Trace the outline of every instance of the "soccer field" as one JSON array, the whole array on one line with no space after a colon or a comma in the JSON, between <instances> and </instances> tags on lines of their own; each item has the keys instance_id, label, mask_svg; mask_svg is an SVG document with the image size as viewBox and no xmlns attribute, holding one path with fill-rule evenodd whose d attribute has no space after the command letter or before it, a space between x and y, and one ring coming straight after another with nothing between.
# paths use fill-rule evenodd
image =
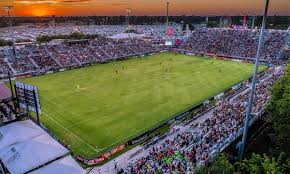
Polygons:
<instances>
[{"instance_id":1,"label":"soccer field","mask_svg":"<svg viewBox=\"0 0 290 174\"><path fill-rule=\"evenodd\" d=\"M244 63L211 59L171 53L161 53L156 55L133 59L112 62L105 64L99 64L89 67L36 77L21 80L25 82L36 85L39 87L42 110L41 120L48 128L73 149L75 155L80 154L87 157L93 157L133 138L151 128L192 106L200 103L206 99L214 96L237 83L248 79L252 74L254 65Z\"/></svg>"}]
</instances>

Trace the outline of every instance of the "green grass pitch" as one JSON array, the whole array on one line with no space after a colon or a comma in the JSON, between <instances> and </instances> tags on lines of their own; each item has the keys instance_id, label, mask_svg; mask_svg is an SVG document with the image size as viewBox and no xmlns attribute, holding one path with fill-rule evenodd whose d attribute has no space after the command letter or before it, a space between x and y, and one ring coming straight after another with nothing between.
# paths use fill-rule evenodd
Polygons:
<instances>
[{"instance_id":1,"label":"green grass pitch","mask_svg":"<svg viewBox=\"0 0 290 174\"><path fill-rule=\"evenodd\" d=\"M239 82L249 78L252 74L253 70L253 64L249 64L230 61L225 61L171 53L163 53L141 58L112 62L105 64L99 64L89 67L52 74L21 80L39 87L42 110L41 120L48 128L73 149L75 155L79 154L89 157L94 157L156 126L161 122L166 121L174 115L219 93Z\"/></svg>"}]
</instances>

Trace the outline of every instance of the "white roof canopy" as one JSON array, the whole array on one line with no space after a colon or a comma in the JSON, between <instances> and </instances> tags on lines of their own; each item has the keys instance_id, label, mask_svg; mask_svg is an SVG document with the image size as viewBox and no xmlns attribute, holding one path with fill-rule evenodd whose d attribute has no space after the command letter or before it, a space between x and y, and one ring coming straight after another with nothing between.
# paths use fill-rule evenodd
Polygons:
<instances>
[{"instance_id":1,"label":"white roof canopy","mask_svg":"<svg viewBox=\"0 0 290 174\"><path fill-rule=\"evenodd\" d=\"M38 136L45 134L46 132L30 120L25 120L27 121L22 121L16 122L0 127L0 149L15 143L24 141L32 138Z\"/></svg>"},{"instance_id":2,"label":"white roof canopy","mask_svg":"<svg viewBox=\"0 0 290 174\"><path fill-rule=\"evenodd\" d=\"M82 168L81 168L77 162L70 156L68 156L66 157L61 159L53 162L48 165L34 171L28 174L55 174L59 173L66 174L84 174L87 172Z\"/></svg>"},{"instance_id":3,"label":"white roof canopy","mask_svg":"<svg viewBox=\"0 0 290 174\"><path fill-rule=\"evenodd\" d=\"M13 144L2 149L0 149L0 158L5 166L9 170L11 174L17 174L24 173L36 168L64 155L70 152L55 140L48 135L44 134L28 140L18 143Z\"/></svg>"},{"instance_id":4,"label":"white roof canopy","mask_svg":"<svg viewBox=\"0 0 290 174\"><path fill-rule=\"evenodd\" d=\"M74 160L69 154L69 150L68 150L46 132L37 125L30 120L16 122L0 127L0 159L4 165L8 170L12 174L20 174L25 173L30 171L52 173L65 173L66 169L70 174L72 173L69 171L75 171L72 174L83 174L84 170ZM47 172L49 171L55 171L53 172Z\"/></svg>"}]
</instances>

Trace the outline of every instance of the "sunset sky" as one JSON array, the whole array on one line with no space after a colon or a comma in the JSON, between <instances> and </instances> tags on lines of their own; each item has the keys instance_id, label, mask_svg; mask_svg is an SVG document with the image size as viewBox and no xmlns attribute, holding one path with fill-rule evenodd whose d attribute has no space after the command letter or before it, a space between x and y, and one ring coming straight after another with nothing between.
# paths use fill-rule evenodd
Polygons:
<instances>
[{"instance_id":1,"label":"sunset sky","mask_svg":"<svg viewBox=\"0 0 290 174\"><path fill-rule=\"evenodd\" d=\"M15 6L12 15L15 16L48 16L52 15L63 16L76 16L99 15L125 15L125 8L131 8L133 15L166 15L165 0L0 0L0 6L9 5ZM262 13L265 0L169 0L170 4L170 15L202 15L206 16L211 15L241 15L245 14L252 15L257 15ZM285 15L290 15L290 0L270 0L270 14ZM5 15L5 11L1 9L1 16Z\"/></svg>"}]
</instances>

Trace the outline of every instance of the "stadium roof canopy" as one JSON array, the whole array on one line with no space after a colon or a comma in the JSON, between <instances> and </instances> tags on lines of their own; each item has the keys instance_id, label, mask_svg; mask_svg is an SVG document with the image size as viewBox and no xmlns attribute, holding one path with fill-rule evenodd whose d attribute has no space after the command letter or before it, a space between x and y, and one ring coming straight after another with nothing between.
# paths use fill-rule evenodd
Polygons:
<instances>
[{"instance_id":1,"label":"stadium roof canopy","mask_svg":"<svg viewBox=\"0 0 290 174\"><path fill-rule=\"evenodd\" d=\"M66 157L61 159L53 162L48 165L34 171L28 174L56 174L61 172L59 171L66 171L60 173L77 174L85 174L86 172L86 171L79 167L78 163L70 156L68 156Z\"/></svg>"},{"instance_id":2,"label":"stadium roof canopy","mask_svg":"<svg viewBox=\"0 0 290 174\"><path fill-rule=\"evenodd\" d=\"M45 131L31 121L29 120L25 120L27 121L22 121L16 122L0 127L0 149L2 149L13 144L27 140L32 138L38 136L45 134Z\"/></svg>"},{"instance_id":3,"label":"stadium roof canopy","mask_svg":"<svg viewBox=\"0 0 290 174\"><path fill-rule=\"evenodd\" d=\"M41 169L48 166L53 164L56 159L59 159L69 155L69 151L57 141L48 134L37 125L30 120L16 122L0 127L0 159L4 165L11 174L19 174ZM78 171L84 171L75 161L70 164L71 161L67 160L67 166L71 165L80 170ZM70 168L62 164L63 168L58 164L58 168L62 173L66 173L65 170ZM60 173L58 172L52 172L55 173ZM83 172L78 172L81 174Z\"/></svg>"}]
</instances>

